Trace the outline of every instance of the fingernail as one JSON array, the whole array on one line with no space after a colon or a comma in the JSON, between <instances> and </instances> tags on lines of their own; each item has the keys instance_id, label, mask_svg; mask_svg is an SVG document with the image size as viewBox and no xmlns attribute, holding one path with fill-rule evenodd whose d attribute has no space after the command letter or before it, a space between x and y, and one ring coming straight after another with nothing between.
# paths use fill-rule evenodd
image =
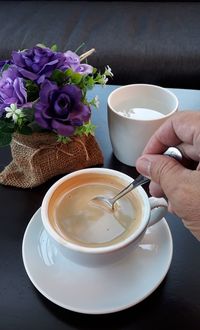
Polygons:
<instances>
[{"instance_id":1,"label":"fingernail","mask_svg":"<svg viewBox=\"0 0 200 330\"><path fill-rule=\"evenodd\" d=\"M137 161L137 169L141 174L145 175L145 176L150 178L150 175L151 163L149 159L145 157L140 157Z\"/></svg>"}]
</instances>

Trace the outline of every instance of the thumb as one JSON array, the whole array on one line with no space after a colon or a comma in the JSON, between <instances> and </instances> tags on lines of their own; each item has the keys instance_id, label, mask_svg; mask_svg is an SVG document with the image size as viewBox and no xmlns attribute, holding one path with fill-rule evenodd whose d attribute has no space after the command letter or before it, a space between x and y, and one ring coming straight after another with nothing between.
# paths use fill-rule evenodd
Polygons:
<instances>
[{"instance_id":1,"label":"thumb","mask_svg":"<svg viewBox=\"0 0 200 330\"><path fill-rule=\"evenodd\" d=\"M138 159L136 163L136 167L139 172L144 175L150 178L152 181L161 186L161 188L166 196L170 199L174 193L177 187L181 182L185 181L189 170L185 168L176 160L172 158L167 156L159 155L145 154Z\"/></svg>"}]
</instances>

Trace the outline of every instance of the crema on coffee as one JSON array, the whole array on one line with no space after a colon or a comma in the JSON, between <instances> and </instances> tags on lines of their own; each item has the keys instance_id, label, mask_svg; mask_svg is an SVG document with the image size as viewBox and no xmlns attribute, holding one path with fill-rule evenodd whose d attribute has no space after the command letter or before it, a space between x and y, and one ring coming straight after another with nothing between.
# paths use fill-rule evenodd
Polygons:
<instances>
[{"instance_id":1,"label":"crema on coffee","mask_svg":"<svg viewBox=\"0 0 200 330\"><path fill-rule=\"evenodd\" d=\"M122 182L117 178L113 176L103 174L83 174L72 178L60 186L54 193L49 204L49 219L55 231L63 238L67 241L80 245L90 247L99 247L112 245L123 240L139 227L142 216L142 209L140 200L135 191L131 192L116 202L114 211L108 207L95 202L93 198L97 196L102 195L110 198L114 196L128 184Z\"/></svg>"}]
</instances>

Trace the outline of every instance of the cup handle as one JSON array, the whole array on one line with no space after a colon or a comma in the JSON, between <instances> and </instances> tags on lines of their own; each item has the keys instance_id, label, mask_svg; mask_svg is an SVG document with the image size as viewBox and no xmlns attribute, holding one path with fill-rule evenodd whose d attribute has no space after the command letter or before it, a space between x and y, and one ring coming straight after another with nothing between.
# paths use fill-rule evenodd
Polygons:
<instances>
[{"instance_id":1,"label":"cup handle","mask_svg":"<svg viewBox=\"0 0 200 330\"><path fill-rule=\"evenodd\" d=\"M149 222L148 227L152 226L153 225L162 219L163 217L166 213L168 209L168 205L167 201L163 198L160 198L150 197L149 200L151 211L150 219Z\"/></svg>"}]
</instances>

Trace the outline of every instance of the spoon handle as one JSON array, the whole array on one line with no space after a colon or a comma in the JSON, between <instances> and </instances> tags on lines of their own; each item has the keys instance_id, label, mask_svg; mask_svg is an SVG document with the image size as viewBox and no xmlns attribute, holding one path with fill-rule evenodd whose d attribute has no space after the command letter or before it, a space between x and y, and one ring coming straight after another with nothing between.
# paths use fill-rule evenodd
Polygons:
<instances>
[{"instance_id":1,"label":"spoon handle","mask_svg":"<svg viewBox=\"0 0 200 330\"><path fill-rule=\"evenodd\" d=\"M118 199L122 197L133 189L150 181L150 179L142 175L140 175L125 188L118 194L112 199L112 204L114 204Z\"/></svg>"}]
</instances>

